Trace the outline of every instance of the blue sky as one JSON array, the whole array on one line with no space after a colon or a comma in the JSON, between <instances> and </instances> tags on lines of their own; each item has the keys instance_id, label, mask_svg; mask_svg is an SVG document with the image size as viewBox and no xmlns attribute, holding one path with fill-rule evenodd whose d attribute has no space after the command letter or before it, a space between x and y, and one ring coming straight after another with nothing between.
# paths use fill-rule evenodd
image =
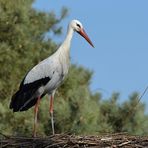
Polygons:
<instances>
[{"instance_id":1,"label":"blue sky","mask_svg":"<svg viewBox=\"0 0 148 148\"><path fill-rule=\"evenodd\" d=\"M148 84L148 17L148 1L146 0L138 1L140 0L126 0L122 1L116 0L101 0L103 1L97 0L90 1L82 0L60 0L55 2L54 0L38 0L34 3L33 7L37 9L49 12L53 10L59 17L61 9L64 6L69 9L69 14L67 18L63 20L61 24L63 27L63 34L57 38L53 37L54 40L61 43L64 39L66 33L67 25L72 19L79 19L82 23L87 33L95 45L94 49L89 46L85 40L75 33L72 43L71 50L71 56L72 62L90 69L94 71L94 74L92 80L91 88L94 92L98 91L102 93L103 98L107 98L114 92L120 92L121 102L128 98L131 93L136 91L142 93ZM148 91L142 99L148 106Z\"/></svg>"}]
</instances>

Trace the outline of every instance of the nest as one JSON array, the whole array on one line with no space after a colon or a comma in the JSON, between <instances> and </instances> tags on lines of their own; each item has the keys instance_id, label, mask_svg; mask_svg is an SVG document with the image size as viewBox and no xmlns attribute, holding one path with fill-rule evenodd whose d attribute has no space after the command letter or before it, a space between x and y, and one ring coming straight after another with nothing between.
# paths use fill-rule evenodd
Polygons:
<instances>
[{"instance_id":1,"label":"nest","mask_svg":"<svg viewBox=\"0 0 148 148\"><path fill-rule=\"evenodd\" d=\"M1 136L0 143L0 147L3 148L88 148L86 147L93 148L97 148L101 147L110 148L118 148L122 147L127 148L143 148L148 147L148 137L132 136L126 134L122 134L118 133L120 134L108 134L96 136L82 136L63 134L57 134L53 136L43 137L32 138L26 137L22 137L4 136L6 135Z\"/></svg>"}]
</instances>

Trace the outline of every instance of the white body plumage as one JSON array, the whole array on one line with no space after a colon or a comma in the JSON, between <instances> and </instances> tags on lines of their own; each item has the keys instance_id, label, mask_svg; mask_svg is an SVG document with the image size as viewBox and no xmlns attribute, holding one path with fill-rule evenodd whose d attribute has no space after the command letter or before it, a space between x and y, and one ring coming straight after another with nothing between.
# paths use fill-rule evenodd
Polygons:
<instances>
[{"instance_id":1,"label":"white body plumage","mask_svg":"<svg viewBox=\"0 0 148 148\"><path fill-rule=\"evenodd\" d=\"M40 95L40 97L43 93L47 93L50 94L55 91L62 82L67 74L68 74L68 72L70 64L70 45L73 34L73 29L69 27L66 39L65 40L63 43L55 53L46 59L42 61L37 65L35 66L29 71L24 80L24 85L27 84L32 83L35 81L49 77L50 79L50 81L44 86L40 86L35 94L36 95Z\"/></svg>"}]
</instances>

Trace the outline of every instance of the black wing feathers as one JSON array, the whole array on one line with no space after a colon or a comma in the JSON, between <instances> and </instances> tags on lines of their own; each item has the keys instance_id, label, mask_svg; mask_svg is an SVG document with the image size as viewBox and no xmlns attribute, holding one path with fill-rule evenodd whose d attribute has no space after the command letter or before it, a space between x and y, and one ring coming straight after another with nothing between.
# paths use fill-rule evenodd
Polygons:
<instances>
[{"instance_id":1,"label":"black wing feathers","mask_svg":"<svg viewBox=\"0 0 148 148\"><path fill-rule=\"evenodd\" d=\"M24 111L27 110L36 104L37 98L32 98L33 96L36 92L41 86L45 86L50 80L50 78L48 77L46 77L35 81L31 83L26 84L22 84L24 83L24 78L23 80L21 84L20 83L20 87L19 89L12 97L10 105L10 109L13 109L14 112L20 111ZM44 94L40 97L42 97L46 94Z\"/></svg>"}]
</instances>

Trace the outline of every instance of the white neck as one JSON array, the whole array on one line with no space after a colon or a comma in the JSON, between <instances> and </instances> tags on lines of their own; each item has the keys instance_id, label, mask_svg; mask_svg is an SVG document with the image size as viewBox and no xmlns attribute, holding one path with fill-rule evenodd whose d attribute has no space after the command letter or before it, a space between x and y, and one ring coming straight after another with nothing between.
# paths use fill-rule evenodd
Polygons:
<instances>
[{"instance_id":1,"label":"white neck","mask_svg":"<svg viewBox=\"0 0 148 148\"><path fill-rule=\"evenodd\" d=\"M74 34L73 28L69 27L71 26L69 24L66 37L63 43L59 49L64 50L68 52L70 48L72 38L73 36L73 32Z\"/></svg>"},{"instance_id":2,"label":"white neck","mask_svg":"<svg viewBox=\"0 0 148 148\"><path fill-rule=\"evenodd\" d=\"M73 28L69 25L67 30L67 34L64 42L66 42L70 44L71 42L71 40L73 36L74 31Z\"/></svg>"},{"instance_id":3,"label":"white neck","mask_svg":"<svg viewBox=\"0 0 148 148\"><path fill-rule=\"evenodd\" d=\"M73 28L72 29L69 25L68 28L68 29L66 37L63 43L55 53L56 56L57 54L57 58L55 59L59 59L60 64L63 66L63 70L66 74L67 73L69 68L70 62L70 48L71 40L73 36L74 31Z\"/></svg>"}]
</instances>

